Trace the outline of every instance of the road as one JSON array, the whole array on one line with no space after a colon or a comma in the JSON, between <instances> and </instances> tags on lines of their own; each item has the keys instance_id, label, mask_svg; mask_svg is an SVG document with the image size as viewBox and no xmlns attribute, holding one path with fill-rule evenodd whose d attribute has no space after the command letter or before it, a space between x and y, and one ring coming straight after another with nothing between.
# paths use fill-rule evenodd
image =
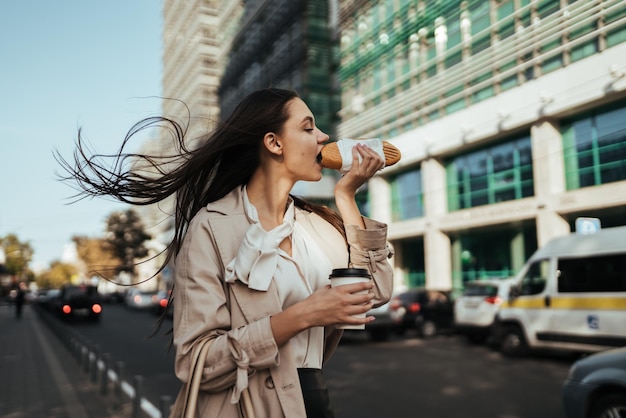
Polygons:
<instances>
[{"instance_id":1,"label":"road","mask_svg":"<svg viewBox=\"0 0 626 418\"><path fill-rule=\"evenodd\" d=\"M537 355L524 359L508 359L484 345L470 345L457 335L439 336L431 340L423 340L409 335L382 343L369 342L363 337L345 337L337 352L326 366L325 372L338 418L360 417L481 418L564 418L560 395L560 391L574 357L565 355Z\"/></svg>"},{"instance_id":2,"label":"road","mask_svg":"<svg viewBox=\"0 0 626 418\"><path fill-rule=\"evenodd\" d=\"M358 417L362 418L406 416L425 418L451 417L476 418L564 418L560 395L561 386L575 357L562 355L537 355L524 359L507 359L486 346L468 344L458 335L439 336L431 340L421 340L410 334L403 337L395 337L386 342L371 342L358 332L345 337L334 356L325 367L325 373L337 418ZM156 406L161 395L175 396L180 386L173 373L173 351L166 352L168 339L161 336L147 338L154 328L156 317L147 312L136 312L119 305L105 305L105 315L99 324L77 324L71 325L119 362L124 360L128 377L138 374L144 376L145 396ZM165 322L165 331L171 327L171 320Z\"/></svg>"},{"instance_id":3,"label":"road","mask_svg":"<svg viewBox=\"0 0 626 418\"><path fill-rule=\"evenodd\" d=\"M140 375L144 377L144 396L157 407L161 396L170 396L173 402L180 387L180 383L174 374L174 349L168 350L170 337L162 335L171 329L172 321L167 319L159 333L152 337L158 317L150 312L130 310L123 305L111 304L105 304L100 323L74 323L70 325L90 342L99 346L102 353L110 353L113 361L124 361L126 381L131 382L133 376Z\"/></svg>"}]
</instances>

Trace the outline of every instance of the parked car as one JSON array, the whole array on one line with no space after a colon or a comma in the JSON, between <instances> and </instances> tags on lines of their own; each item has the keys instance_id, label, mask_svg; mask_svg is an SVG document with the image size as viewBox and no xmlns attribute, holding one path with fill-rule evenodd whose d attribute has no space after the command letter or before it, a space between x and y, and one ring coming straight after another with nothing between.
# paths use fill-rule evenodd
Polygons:
<instances>
[{"instance_id":1,"label":"parked car","mask_svg":"<svg viewBox=\"0 0 626 418\"><path fill-rule=\"evenodd\" d=\"M428 338L432 337L444 330L449 331L453 330L454 323L453 318L453 305L451 293L447 291L433 290L422 288L414 288L401 293L393 297L390 302L391 316L397 322L393 327L396 332L401 334L410 329L415 329L419 337Z\"/></svg>"},{"instance_id":2,"label":"parked car","mask_svg":"<svg viewBox=\"0 0 626 418\"><path fill-rule=\"evenodd\" d=\"M567 418L613 418L626 417L626 347L598 352L579 360L572 365L567 379L562 387L562 399Z\"/></svg>"},{"instance_id":3,"label":"parked car","mask_svg":"<svg viewBox=\"0 0 626 418\"><path fill-rule=\"evenodd\" d=\"M502 303L508 299L511 284L515 283L513 279L490 279L467 282L462 295L455 300L454 305L454 315L455 327L458 332L466 336L469 341L477 343L484 342L489 338L492 333L496 317Z\"/></svg>"},{"instance_id":4,"label":"parked car","mask_svg":"<svg viewBox=\"0 0 626 418\"><path fill-rule=\"evenodd\" d=\"M386 341L392 333L398 328L399 320L392 310L391 307L391 301L390 301L378 307L372 309L366 313L366 316L373 316L376 318L373 322L369 323L365 326L365 330L371 340L378 341Z\"/></svg>"},{"instance_id":5,"label":"parked car","mask_svg":"<svg viewBox=\"0 0 626 418\"><path fill-rule=\"evenodd\" d=\"M152 297L156 295L156 291L149 291L143 290L136 288L132 288L127 291L125 298L125 305L129 308L139 310L148 310L152 308L154 303Z\"/></svg>"},{"instance_id":6,"label":"parked car","mask_svg":"<svg viewBox=\"0 0 626 418\"><path fill-rule=\"evenodd\" d=\"M160 290L152 296L152 312L156 315L160 316L166 313L166 316L171 317L173 316L173 307L170 298L171 290Z\"/></svg>"},{"instance_id":7,"label":"parked car","mask_svg":"<svg viewBox=\"0 0 626 418\"><path fill-rule=\"evenodd\" d=\"M51 310L51 303L57 298L60 293L60 289L46 289L44 290L40 290L37 295L36 302L38 305L46 310Z\"/></svg>"},{"instance_id":8,"label":"parked car","mask_svg":"<svg viewBox=\"0 0 626 418\"><path fill-rule=\"evenodd\" d=\"M91 285L65 285L60 288L59 293L47 300L47 304L52 313L65 320L88 320L96 322L100 320L103 311L101 300L96 287Z\"/></svg>"}]
</instances>

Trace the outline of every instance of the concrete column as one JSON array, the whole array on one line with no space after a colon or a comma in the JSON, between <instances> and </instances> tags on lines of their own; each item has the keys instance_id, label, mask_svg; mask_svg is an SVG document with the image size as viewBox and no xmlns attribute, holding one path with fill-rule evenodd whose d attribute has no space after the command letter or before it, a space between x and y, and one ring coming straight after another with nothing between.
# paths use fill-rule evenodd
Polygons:
<instances>
[{"instance_id":1,"label":"concrete column","mask_svg":"<svg viewBox=\"0 0 626 418\"><path fill-rule=\"evenodd\" d=\"M369 198L371 218L388 224L391 223L391 189L389 183L381 176L376 176L369 180L368 186L369 190Z\"/></svg>"},{"instance_id":2,"label":"concrete column","mask_svg":"<svg viewBox=\"0 0 626 418\"><path fill-rule=\"evenodd\" d=\"M550 211L540 210L537 216L537 241L538 249L554 238L570 234L570 227L568 222L556 212Z\"/></svg>"},{"instance_id":3,"label":"concrete column","mask_svg":"<svg viewBox=\"0 0 626 418\"><path fill-rule=\"evenodd\" d=\"M421 165L422 181L423 185L425 214L427 218L437 217L447 213L447 195L446 170L443 164L434 158L430 158L423 161Z\"/></svg>"},{"instance_id":4,"label":"concrete column","mask_svg":"<svg viewBox=\"0 0 626 418\"><path fill-rule=\"evenodd\" d=\"M461 249L461 243L460 239L456 239L451 242L451 272L459 272L456 276L451 273L451 281L452 289L459 289L463 288L462 268Z\"/></svg>"},{"instance_id":5,"label":"concrete column","mask_svg":"<svg viewBox=\"0 0 626 418\"><path fill-rule=\"evenodd\" d=\"M424 206L427 229L424 238L426 286L430 288L447 290L452 288L451 266L451 245L450 238L438 229L437 218L447 213L447 200L446 171L444 165L434 157L422 161L421 167L424 198Z\"/></svg>"},{"instance_id":6,"label":"concrete column","mask_svg":"<svg viewBox=\"0 0 626 418\"><path fill-rule=\"evenodd\" d=\"M539 248L555 237L569 234L570 230L569 224L553 208L554 198L566 191L562 139L558 125L555 121L541 120L532 126L531 132L533 167L533 174L535 194L538 203L537 228L537 244Z\"/></svg>"},{"instance_id":7,"label":"concrete column","mask_svg":"<svg viewBox=\"0 0 626 418\"><path fill-rule=\"evenodd\" d=\"M510 244L511 264L511 268L516 272L520 270L524 264L526 260L525 247L525 243L523 231L520 230L515 234L511 240Z\"/></svg>"},{"instance_id":8,"label":"concrete column","mask_svg":"<svg viewBox=\"0 0 626 418\"><path fill-rule=\"evenodd\" d=\"M451 265L451 245L450 238L444 233L438 230L429 228L425 233L424 240L426 287L432 289L448 290L452 288Z\"/></svg>"},{"instance_id":9,"label":"concrete column","mask_svg":"<svg viewBox=\"0 0 626 418\"><path fill-rule=\"evenodd\" d=\"M565 191L565 175L562 140L558 124L554 121L542 120L533 125L531 129L531 138L535 195L540 203L549 204L552 197Z\"/></svg>"}]
</instances>

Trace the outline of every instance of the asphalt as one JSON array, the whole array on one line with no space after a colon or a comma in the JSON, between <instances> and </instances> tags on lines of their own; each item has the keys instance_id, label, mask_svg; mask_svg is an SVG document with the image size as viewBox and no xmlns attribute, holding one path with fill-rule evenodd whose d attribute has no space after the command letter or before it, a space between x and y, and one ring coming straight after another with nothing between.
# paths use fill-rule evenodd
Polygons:
<instances>
[{"instance_id":1,"label":"asphalt","mask_svg":"<svg viewBox=\"0 0 626 418\"><path fill-rule=\"evenodd\" d=\"M39 317L32 306L25 305L20 319L16 317L14 306L3 304L0 308L0 418L115 418L130 417L129 405L113 402L112 395L102 395L97 384L90 381L88 373L83 370L79 361Z\"/></svg>"}]
</instances>

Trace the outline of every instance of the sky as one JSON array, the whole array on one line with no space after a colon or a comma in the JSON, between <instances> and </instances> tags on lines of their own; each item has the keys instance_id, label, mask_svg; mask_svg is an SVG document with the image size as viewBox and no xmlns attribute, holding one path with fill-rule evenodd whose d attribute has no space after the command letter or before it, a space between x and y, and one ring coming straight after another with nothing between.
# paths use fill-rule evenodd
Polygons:
<instances>
[{"instance_id":1,"label":"sky","mask_svg":"<svg viewBox=\"0 0 626 418\"><path fill-rule=\"evenodd\" d=\"M134 123L146 117L158 115L161 111L162 41L162 0L111 0L103 1L71 0L22 0L2 2L0 6L0 237L15 233L20 241L29 243L34 250L31 267L36 269L60 259L74 235L97 237L104 236L106 218L114 211L129 209L127 205L100 198L71 203L75 191L71 186L58 180L59 166L52 153L56 149L67 159L71 159L78 128L82 127L84 136L94 151L101 153L113 153L118 149L126 133ZM144 139L139 136L129 150L137 150Z\"/></svg>"}]
</instances>

